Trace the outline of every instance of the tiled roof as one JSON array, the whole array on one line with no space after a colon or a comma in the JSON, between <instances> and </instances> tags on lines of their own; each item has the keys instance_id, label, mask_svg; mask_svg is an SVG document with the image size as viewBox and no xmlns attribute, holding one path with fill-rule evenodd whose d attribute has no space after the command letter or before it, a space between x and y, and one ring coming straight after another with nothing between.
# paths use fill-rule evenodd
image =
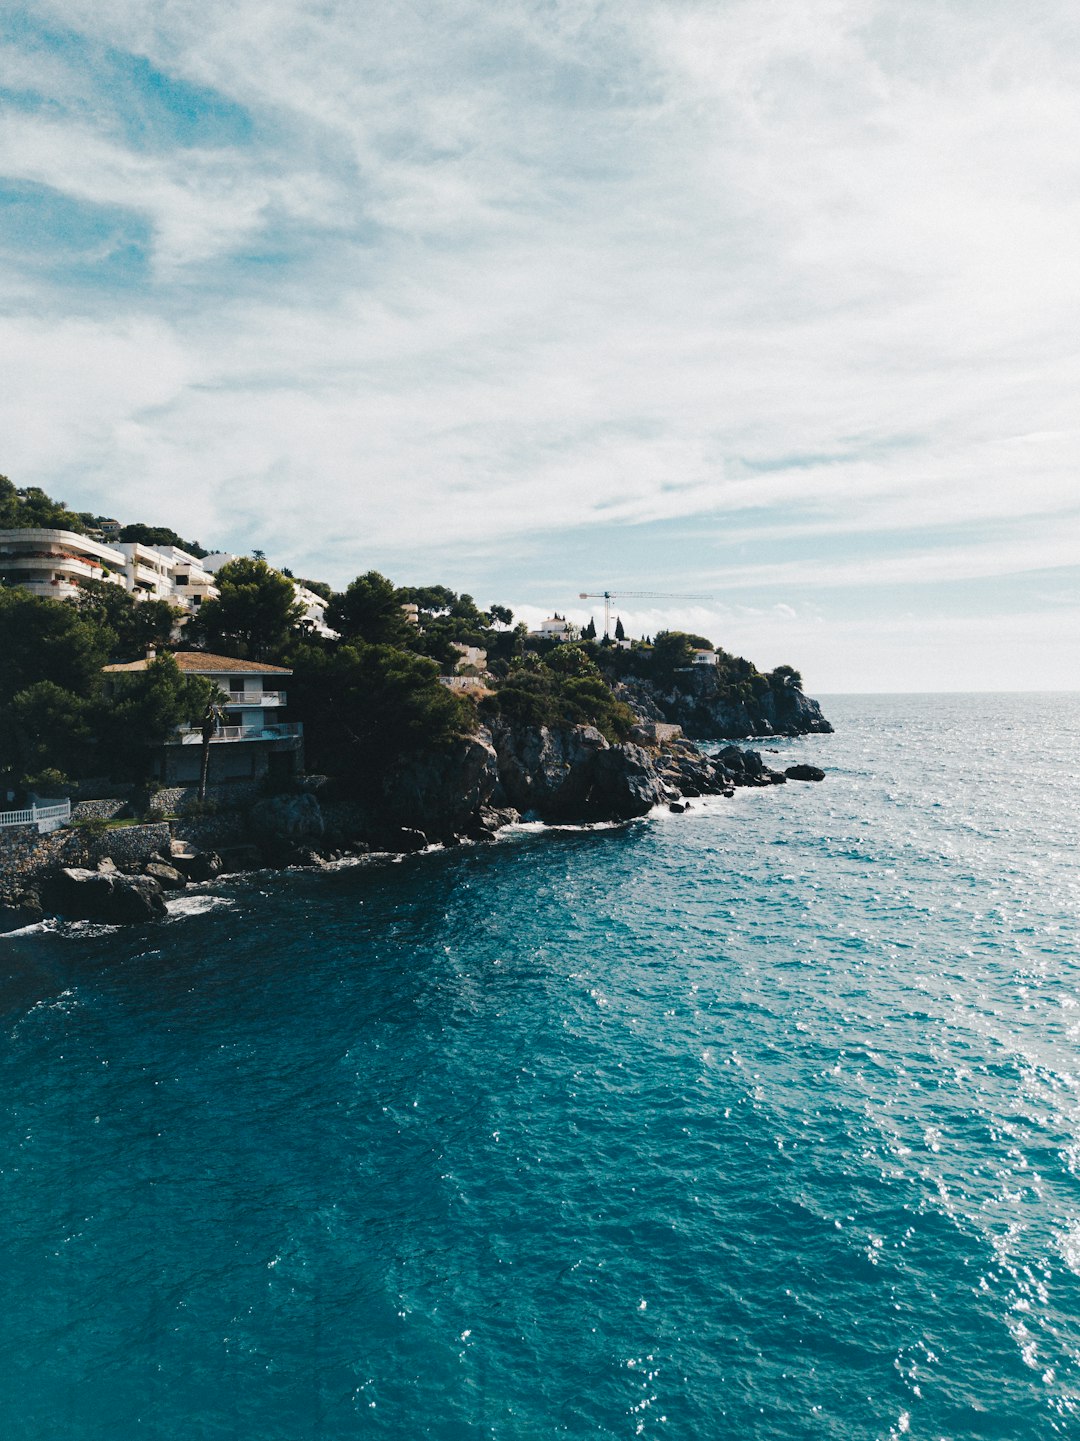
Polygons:
<instances>
[{"instance_id":1,"label":"tiled roof","mask_svg":"<svg viewBox=\"0 0 1080 1441\"><path fill-rule=\"evenodd\" d=\"M198 651L184 651L171 653L181 672L196 674L273 674L288 675L292 673L290 669L265 663L260 663ZM146 658L138 661L105 666L103 670L108 673L145 671L150 663Z\"/></svg>"}]
</instances>

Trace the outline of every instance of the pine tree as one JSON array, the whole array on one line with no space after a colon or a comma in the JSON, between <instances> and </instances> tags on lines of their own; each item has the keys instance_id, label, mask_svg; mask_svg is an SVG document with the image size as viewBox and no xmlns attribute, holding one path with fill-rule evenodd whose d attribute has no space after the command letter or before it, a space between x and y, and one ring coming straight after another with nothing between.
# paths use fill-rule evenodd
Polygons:
<instances>
[{"instance_id":1,"label":"pine tree","mask_svg":"<svg viewBox=\"0 0 1080 1441\"><path fill-rule=\"evenodd\" d=\"M620 617L617 617L615 631L615 637L616 641L621 641L625 640L625 631Z\"/></svg>"}]
</instances>

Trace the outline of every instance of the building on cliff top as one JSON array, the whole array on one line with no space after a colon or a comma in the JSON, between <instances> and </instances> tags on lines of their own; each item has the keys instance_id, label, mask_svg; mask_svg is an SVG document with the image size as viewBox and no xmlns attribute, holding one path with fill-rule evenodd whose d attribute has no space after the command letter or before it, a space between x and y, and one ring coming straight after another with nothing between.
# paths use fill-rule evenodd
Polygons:
<instances>
[{"instance_id":1,"label":"building on cliff top","mask_svg":"<svg viewBox=\"0 0 1080 1441\"><path fill-rule=\"evenodd\" d=\"M40 528L0 529L0 582L29 590L33 594L59 600L77 597L81 584L89 579L120 585L137 600L163 599L187 614L194 613L205 599L218 596L212 575L196 557L174 546L157 547L135 542L106 542L62 529Z\"/></svg>"},{"instance_id":2,"label":"building on cliff top","mask_svg":"<svg viewBox=\"0 0 1080 1441\"><path fill-rule=\"evenodd\" d=\"M280 682L293 673L288 668L195 651L177 651L172 656L182 673L210 679L226 697L223 721L211 739L210 780L215 783L234 781L285 780L303 770L303 723L285 719L287 695ZM165 745L158 757L158 778L167 786L192 784L200 778L202 732L199 726L181 727ZM145 671L157 656L151 649L142 661L104 666L106 677L120 677Z\"/></svg>"}]
</instances>

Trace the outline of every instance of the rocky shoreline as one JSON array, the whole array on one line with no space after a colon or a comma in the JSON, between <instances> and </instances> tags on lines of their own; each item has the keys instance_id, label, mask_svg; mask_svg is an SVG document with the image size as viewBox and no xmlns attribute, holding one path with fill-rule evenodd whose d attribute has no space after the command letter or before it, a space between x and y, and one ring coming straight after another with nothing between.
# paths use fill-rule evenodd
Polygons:
<instances>
[{"instance_id":1,"label":"rocky shoreline","mask_svg":"<svg viewBox=\"0 0 1080 1441\"><path fill-rule=\"evenodd\" d=\"M228 873L267 867L322 866L353 854L415 852L434 844L490 841L502 827L525 818L555 824L632 820L663 804L678 812L703 795L733 796L735 789L823 779L823 770L798 764L781 771L768 767L758 751L731 745L710 756L672 725L643 719L626 743L614 746L593 726L483 728L440 752L430 752L387 769L360 800L324 777L308 777L295 791L259 800L249 808L229 845L197 844L161 826L146 828L158 844L145 855L115 861L103 836L96 865L46 864L40 874L0 875L0 929L10 930L52 916L120 924L158 920L167 914L165 895Z\"/></svg>"}]
</instances>

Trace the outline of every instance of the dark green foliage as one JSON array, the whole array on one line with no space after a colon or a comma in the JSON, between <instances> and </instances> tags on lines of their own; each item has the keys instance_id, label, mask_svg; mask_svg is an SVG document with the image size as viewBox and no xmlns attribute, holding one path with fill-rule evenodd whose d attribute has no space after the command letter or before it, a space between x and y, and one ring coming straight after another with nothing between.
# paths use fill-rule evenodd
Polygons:
<instances>
[{"instance_id":1,"label":"dark green foliage","mask_svg":"<svg viewBox=\"0 0 1080 1441\"><path fill-rule=\"evenodd\" d=\"M695 634L675 631L662 631L657 634L650 658L650 669L657 678L667 678L674 671L692 664L694 650L713 650L712 642L706 638Z\"/></svg>"},{"instance_id":2,"label":"dark green foliage","mask_svg":"<svg viewBox=\"0 0 1080 1441\"><path fill-rule=\"evenodd\" d=\"M115 777L140 778L146 774L155 752L179 725L199 723L215 687L204 677L183 675L171 654L165 652L144 670L110 677L110 695L98 704L94 727L98 744L97 764L102 773Z\"/></svg>"},{"instance_id":3,"label":"dark green foliage","mask_svg":"<svg viewBox=\"0 0 1080 1441\"><path fill-rule=\"evenodd\" d=\"M172 546L198 558L205 557L209 552L197 542L186 541L170 528L161 526L153 526L143 523L133 523L122 527L118 539L124 543L134 542L156 547L165 547Z\"/></svg>"},{"instance_id":4,"label":"dark green foliage","mask_svg":"<svg viewBox=\"0 0 1080 1441\"><path fill-rule=\"evenodd\" d=\"M253 660L268 660L281 653L289 643L303 615L303 608L296 600L292 582L268 565L266 560L242 557L224 564L215 576L220 596L203 604L196 619L189 625L189 634L212 651Z\"/></svg>"},{"instance_id":5,"label":"dark green foliage","mask_svg":"<svg viewBox=\"0 0 1080 1441\"><path fill-rule=\"evenodd\" d=\"M330 585L325 582L308 578L299 578L297 584L308 589L328 602L333 598L333 591ZM290 572L283 568L282 574L290 575Z\"/></svg>"},{"instance_id":6,"label":"dark green foliage","mask_svg":"<svg viewBox=\"0 0 1080 1441\"><path fill-rule=\"evenodd\" d=\"M326 613L326 624L338 632L344 640L361 642L371 645L404 645L416 633L402 610L402 595L390 580L377 571L370 571L352 581L345 592L332 597Z\"/></svg>"},{"instance_id":7,"label":"dark green foliage","mask_svg":"<svg viewBox=\"0 0 1080 1441\"><path fill-rule=\"evenodd\" d=\"M554 646L543 660L546 667L557 674L568 676L601 676L600 669L586 647L577 643L569 644L561 643Z\"/></svg>"},{"instance_id":8,"label":"dark green foliage","mask_svg":"<svg viewBox=\"0 0 1080 1441\"><path fill-rule=\"evenodd\" d=\"M329 648L302 645L292 656L293 675L290 684L290 703L304 718L308 764L316 769L327 769L360 787L376 783L385 767L405 755L443 746L475 728L476 718L472 703L439 684L437 666L430 660L387 645L367 645L361 642Z\"/></svg>"},{"instance_id":9,"label":"dark green foliage","mask_svg":"<svg viewBox=\"0 0 1080 1441\"><path fill-rule=\"evenodd\" d=\"M582 640L596 640L597 636L597 631L594 617L593 619L591 616L589 622L582 632Z\"/></svg>"},{"instance_id":10,"label":"dark green foliage","mask_svg":"<svg viewBox=\"0 0 1080 1441\"><path fill-rule=\"evenodd\" d=\"M46 679L21 690L4 709L4 721L0 738L0 753L9 774L30 782L47 770L55 770L65 775L75 775L83 772L91 754L93 703Z\"/></svg>"},{"instance_id":11,"label":"dark green foliage","mask_svg":"<svg viewBox=\"0 0 1080 1441\"><path fill-rule=\"evenodd\" d=\"M780 665L770 672L767 677L770 687L777 693L789 688L801 691L803 687L803 680L800 672L789 665Z\"/></svg>"},{"instance_id":12,"label":"dark green foliage","mask_svg":"<svg viewBox=\"0 0 1080 1441\"><path fill-rule=\"evenodd\" d=\"M0 475L0 530L27 528L58 528L85 535L94 519L87 513L72 512L62 501L55 501L39 488L31 487L20 490L5 476Z\"/></svg>"},{"instance_id":13,"label":"dark green foliage","mask_svg":"<svg viewBox=\"0 0 1080 1441\"><path fill-rule=\"evenodd\" d=\"M133 660L141 657L148 646L163 646L168 645L179 610L163 600L138 601L122 587L112 582L89 580L81 583L78 597L65 603L74 606L82 618L108 627L116 637L112 650L113 660Z\"/></svg>"},{"instance_id":14,"label":"dark green foliage","mask_svg":"<svg viewBox=\"0 0 1080 1441\"><path fill-rule=\"evenodd\" d=\"M614 637L616 641L620 641L625 640L626 636L621 617L617 617L616 622Z\"/></svg>"},{"instance_id":15,"label":"dark green foliage","mask_svg":"<svg viewBox=\"0 0 1080 1441\"><path fill-rule=\"evenodd\" d=\"M40 681L50 681L81 696L88 696L98 683L100 672L116 640L110 628L93 618L85 619L69 604L34 596L22 589L0 589L0 707L24 689Z\"/></svg>"},{"instance_id":16,"label":"dark green foliage","mask_svg":"<svg viewBox=\"0 0 1080 1441\"><path fill-rule=\"evenodd\" d=\"M557 646L545 661L533 653L527 654L522 663L515 665L494 695L485 698L480 705L481 714L491 720L513 725L544 726L591 724L601 731L610 742L625 740L634 722L633 714L625 704L617 700L596 664L581 646Z\"/></svg>"},{"instance_id":17,"label":"dark green foliage","mask_svg":"<svg viewBox=\"0 0 1080 1441\"><path fill-rule=\"evenodd\" d=\"M406 643L409 647L438 661L444 669L450 669L458 658L453 645L460 644L480 647L487 650L489 661L508 660L518 646L518 629L511 630L513 614L509 607L495 604L485 612L480 609L471 595L457 593L442 584L422 587L403 587L396 592L400 604L412 603L418 607L418 626L408 625L409 637Z\"/></svg>"}]
</instances>

